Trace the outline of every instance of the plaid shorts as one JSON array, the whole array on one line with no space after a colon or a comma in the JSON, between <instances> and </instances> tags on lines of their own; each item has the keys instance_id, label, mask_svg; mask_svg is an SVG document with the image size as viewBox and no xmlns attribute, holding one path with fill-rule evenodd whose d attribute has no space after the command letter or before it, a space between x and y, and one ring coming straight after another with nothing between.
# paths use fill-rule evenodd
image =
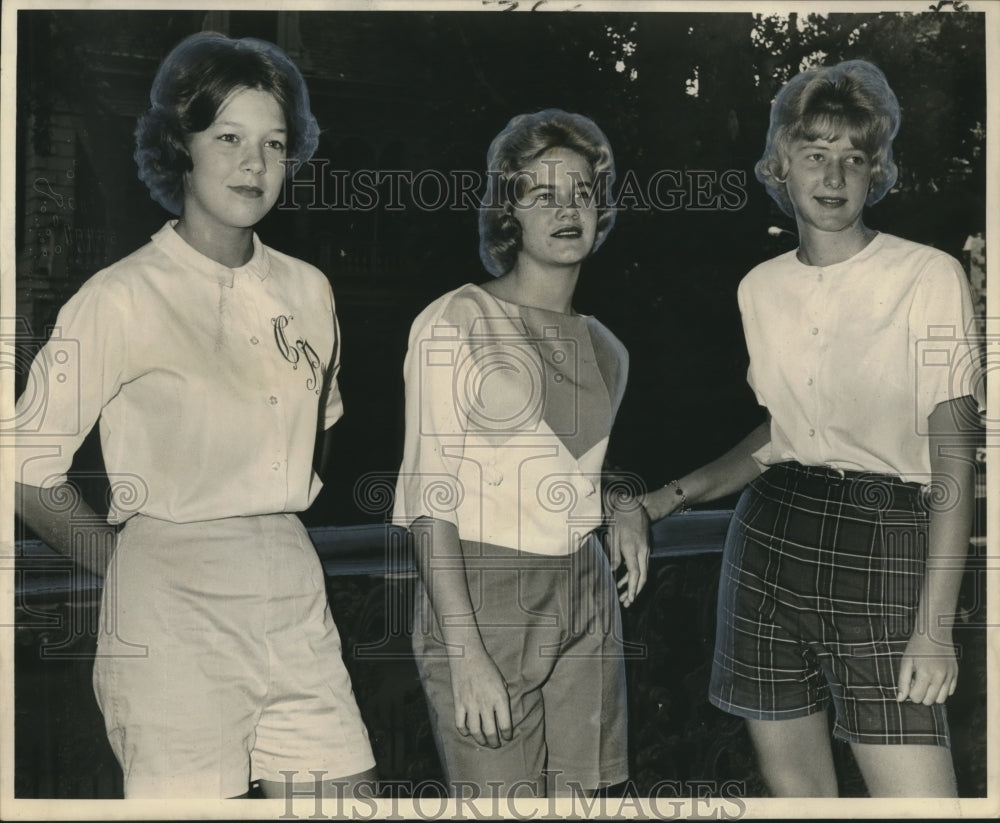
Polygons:
<instances>
[{"instance_id":1,"label":"plaid shorts","mask_svg":"<svg viewBox=\"0 0 1000 823\"><path fill-rule=\"evenodd\" d=\"M895 701L899 664L912 630L925 571L928 518L921 486L892 476L812 467L787 462L770 468L746 488L735 510L725 546L719 594L717 635L709 697L713 704L727 712L752 719L773 720L802 717L835 705L834 736L856 743L951 745L944 705Z\"/></svg>"}]
</instances>

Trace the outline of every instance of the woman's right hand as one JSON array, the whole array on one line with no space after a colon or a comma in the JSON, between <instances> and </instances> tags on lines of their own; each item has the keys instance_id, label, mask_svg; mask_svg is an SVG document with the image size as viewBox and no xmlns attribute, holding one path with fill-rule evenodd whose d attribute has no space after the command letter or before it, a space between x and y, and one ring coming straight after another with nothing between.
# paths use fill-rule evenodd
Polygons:
<instances>
[{"instance_id":1,"label":"woman's right hand","mask_svg":"<svg viewBox=\"0 0 1000 823\"><path fill-rule=\"evenodd\" d=\"M474 650L467 645L461 655L450 658L451 678L455 711L455 723L460 733L466 736L471 735L480 745L498 748L502 741L512 740L512 723L509 697L504 678L488 653L482 646Z\"/></svg>"},{"instance_id":2,"label":"woman's right hand","mask_svg":"<svg viewBox=\"0 0 1000 823\"><path fill-rule=\"evenodd\" d=\"M465 736L471 735L479 745L498 748L503 740L512 739L512 724L509 698L504 678L484 645L475 620L475 610L470 597L462 547L455 524L434 518L420 517L410 526L414 536L414 557L424 586L439 622L444 642L449 649L449 661L456 727Z\"/></svg>"}]
</instances>

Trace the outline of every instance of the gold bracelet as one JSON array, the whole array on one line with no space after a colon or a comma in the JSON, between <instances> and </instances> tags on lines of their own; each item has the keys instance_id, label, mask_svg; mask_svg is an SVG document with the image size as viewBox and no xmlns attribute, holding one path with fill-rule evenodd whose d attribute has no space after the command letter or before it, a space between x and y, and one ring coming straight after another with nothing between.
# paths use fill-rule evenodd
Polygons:
<instances>
[{"instance_id":1,"label":"gold bracelet","mask_svg":"<svg viewBox=\"0 0 1000 823\"><path fill-rule=\"evenodd\" d=\"M674 511L685 512L692 510L687 504L687 498L686 494L680 486L678 480L675 479L668 482L664 488L672 486L675 488L675 494L681 498L679 507Z\"/></svg>"}]
</instances>

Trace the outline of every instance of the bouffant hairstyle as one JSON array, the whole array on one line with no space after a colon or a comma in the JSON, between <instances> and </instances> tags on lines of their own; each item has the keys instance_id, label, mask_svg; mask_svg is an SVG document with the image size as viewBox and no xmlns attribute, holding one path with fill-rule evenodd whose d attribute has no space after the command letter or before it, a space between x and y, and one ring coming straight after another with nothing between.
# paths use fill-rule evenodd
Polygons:
<instances>
[{"instance_id":1,"label":"bouffant hairstyle","mask_svg":"<svg viewBox=\"0 0 1000 823\"><path fill-rule=\"evenodd\" d=\"M140 178L147 186L153 199L173 214L180 214L183 202L183 175L193 167L186 145L188 136L209 128L221 107L236 90L253 89L271 93L283 111L287 131L286 174L290 176L297 166L310 159L318 143L319 127L310 110L308 90L298 69L281 49L269 42L253 38L232 39L214 31L191 35L176 46L159 67L150 92L151 108L137 121L135 157Z\"/></svg>"},{"instance_id":2,"label":"bouffant hairstyle","mask_svg":"<svg viewBox=\"0 0 1000 823\"><path fill-rule=\"evenodd\" d=\"M900 109L898 101L881 70L867 61L852 60L798 74L784 85L773 102L764 154L755 167L755 174L785 214L795 216L785 183L791 144L798 140L834 140L846 133L854 146L869 155L872 170L871 185L865 204L872 205L882 199L896 181L899 172L892 158L892 142L900 126Z\"/></svg>"},{"instance_id":3,"label":"bouffant hairstyle","mask_svg":"<svg viewBox=\"0 0 1000 823\"><path fill-rule=\"evenodd\" d=\"M591 167L598 215L595 240L591 253L597 250L606 238L614 223L616 214L611 199L611 188L615 178L614 159L609 141L599 127L587 117L557 109L548 109L534 113L515 116L493 140L487 154L487 186L479 211L480 258L488 271L497 277L511 270L522 247L522 228L513 213L512 202L518 197L519 172L550 149L562 148L575 151L587 160Z\"/></svg>"}]
</instances>

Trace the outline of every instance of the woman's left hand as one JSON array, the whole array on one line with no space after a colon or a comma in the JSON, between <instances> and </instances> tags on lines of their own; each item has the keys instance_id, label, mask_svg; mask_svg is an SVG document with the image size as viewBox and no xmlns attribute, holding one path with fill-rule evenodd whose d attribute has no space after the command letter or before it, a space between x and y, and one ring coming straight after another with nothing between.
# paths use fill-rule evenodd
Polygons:
<instances>
[{"instance_id":1,"label":"woman's left hand","mask_svg":"<svg viewBox=\"0 0 1000 823\"><path fill-rule=\"evenodd\" d=\"M620 591L619 600L626 607L631 605L646 583L650 548L650 520L645 508L636 497L615 497L613 502L608 503L609 511L608 546L610 565L616 571L624 560L626 571L617 584Z\"/></svg>"},{"instance_id":2,"label":"woman's left hand","mask_svg":"<svg viewBox=\"0 0 1000 823\"><path fill-rule=\"evenodd\" d=\"M897 702L910 701L927 705L942 703L955 691L958 675L958 666L953 646L948 642L923 634L914 634L909 640L901 662L897 684Z\"/></svg>"}]
</instances>

